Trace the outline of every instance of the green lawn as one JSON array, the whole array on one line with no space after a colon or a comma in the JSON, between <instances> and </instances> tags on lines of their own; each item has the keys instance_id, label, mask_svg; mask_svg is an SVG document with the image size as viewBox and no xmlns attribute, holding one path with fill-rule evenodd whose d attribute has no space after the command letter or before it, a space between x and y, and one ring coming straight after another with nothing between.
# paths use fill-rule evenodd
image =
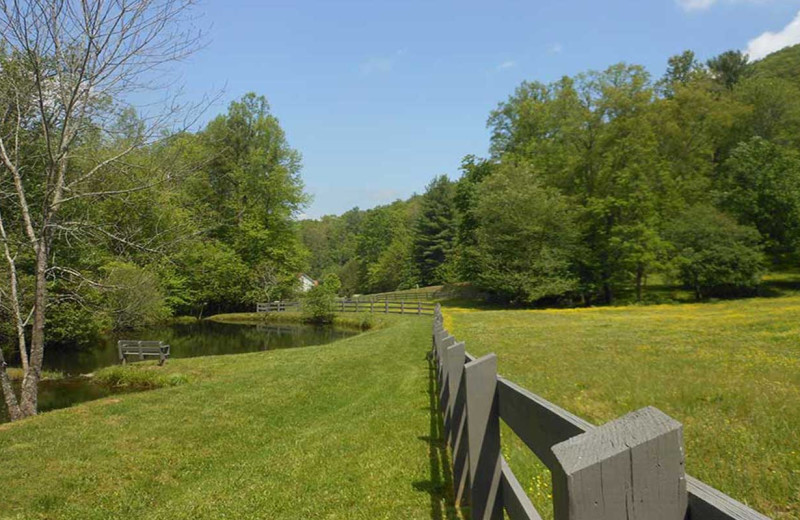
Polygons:
<instances>
[{"instance_id":1,"label":"green lawn","mask_svg":"<svg viewBox=\"0 0 800 520\"><path fill-rule=\"evenodd\" d=\"M500 374L592 422L601 423L648 405L654 405L684 423L688 472L775 519L800 519L800 296L699 304L615 307L574 310L488 311L447 308L445 325L458 339L466 341L468 351L476 355L497 352ZM549 475L515 436L505 431L503 448L511 465L543 514L551 515Z\"/></svg>"},{"instance_id":2,"label":"green lawn","mask_svg":"<svg viewBox=\"0 0 800 520\"><path fill-rule=\"evenodd\" d=\"M431 419L429 370L424 358L430 347L430 319L415 317L388 317L388 327L324 346L238 355L171 360L163 370L189 377L182 386L114 397L48 413L19 423L0 425L0 517L63 519L248 519L347 519L446 518L453 514L445 509L443 462L438 422Z\"/></svg>"}]
</instances>

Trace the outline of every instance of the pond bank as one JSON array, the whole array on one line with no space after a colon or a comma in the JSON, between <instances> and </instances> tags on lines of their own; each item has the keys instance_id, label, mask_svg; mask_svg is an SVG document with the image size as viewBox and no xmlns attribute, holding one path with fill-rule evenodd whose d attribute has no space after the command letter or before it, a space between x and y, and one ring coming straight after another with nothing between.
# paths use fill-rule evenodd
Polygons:
<instances>
[{"instance_id":1,"label":"pond bank","mask_svg":"<svg viewBox=\"0 0 800 520\"><path fill-rule=\"evenodd\" d=\"M313 326L295 323L235 322L220 322L204 320L181 320L136 331L100 337L91 348L55 349L46 351L45 364L46 377L40 384L39 411L47 411L106 396L123 388L136 387L128 382L115 380L117 374L111 373L112 384L99 384L93 379L82 376L91 373L101 373L105 367L111 367L118 364L117 340L122 339L163 341L171 346L171 359L168 364L179 358L210 356L302 347L325 344L357 334L359 330L347 327L329 326ZM4 404L0 409L0 423L7 420ZM9 368L13 377L21 376L21 369ZM150 382L140 380L138 386L152 387Z\"/></svg>"},{"instance_id":2,"label":"pond bank","mask_svg":"<svg viewBox=\"0 0 800 520\"><path fill-rule=\"evenodd\" d=\"M440 440L431 422L428 366L424 358L430 347L430 319L391 317L389 326L322 346L223 356L171 360L164 368L188 375L188 385L114 396L10 424L0 425L0 482L26 482L25 486L8 486L3 495L3 514L12 517L85 518L270 518L276 520L307 518L429 518L435 508L442 518L448 517L443 496L449 488L438 464L432 460Z\"/></svg>"},{"instance_id":3,"label":"pond bank","mask_svg":"<svg viewBox=\"0 0 800 520\"><path fill-rule=\"evenodd\" d=\"M284 311L280 312L258 313L253 312L245 313L231 313L214 315L204 319L214 322L227 323L268 324L289 323L311 325L315 324L308 321L306 316L299 312ZM369 313L355 314L337 314L329 325L334 327L359 331L363 331L383 328L389 323L386 319L385 315Z\"/></svg>"}]
</instances>

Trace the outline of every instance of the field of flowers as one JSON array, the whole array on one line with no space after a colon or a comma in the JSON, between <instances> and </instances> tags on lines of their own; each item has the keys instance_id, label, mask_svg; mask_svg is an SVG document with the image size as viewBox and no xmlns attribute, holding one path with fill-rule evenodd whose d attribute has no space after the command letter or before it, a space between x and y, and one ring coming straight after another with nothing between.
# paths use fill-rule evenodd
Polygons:
<instances>
[{"instance_id":1,"label":"field of flowers","mask_svg":"<svg viewBox=\"0 0 800 520\"><path fill-rule=\"evenodd\" d=\"M775 519L800 519L800 295L700 304L612 307L571 310L483 311L447 307L445 324L472 354L498 353L500 374L594 423L602 423L647 405L654 405L684 424L687 472ZM551 515L549 474L510 431L505 431L503 451L543 515Z\"/></svg>"}]
</instances>

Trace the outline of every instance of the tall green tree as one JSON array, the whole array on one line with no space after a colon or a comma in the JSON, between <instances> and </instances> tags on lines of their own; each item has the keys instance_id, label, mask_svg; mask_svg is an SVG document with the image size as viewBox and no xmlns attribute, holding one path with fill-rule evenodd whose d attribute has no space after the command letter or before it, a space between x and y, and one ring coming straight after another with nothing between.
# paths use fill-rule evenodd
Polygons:
<instances>
[{"instance_id":1,"label":"tall green tree","mask_svg":"<svg viewBox=\"0 0 800 520\"><path fill-rule=\"evenodd\" d=\"M434 178L428 185L421 201L421 211L415 226L414 245L414 259L419 272L419 280L422 285L436 285L451 281L454 274L453 251L457 226L454 200L455 190L454 184L445 175Z\"/></svg>"}]
</instances>

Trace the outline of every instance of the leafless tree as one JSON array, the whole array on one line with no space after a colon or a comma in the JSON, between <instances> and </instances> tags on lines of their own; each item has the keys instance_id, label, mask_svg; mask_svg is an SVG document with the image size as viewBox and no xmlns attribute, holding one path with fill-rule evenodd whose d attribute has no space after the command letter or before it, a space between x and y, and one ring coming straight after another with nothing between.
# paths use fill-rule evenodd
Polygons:
<instances>
[{"instance_id":1,"label":"leafless tree","mask_svg":"<svg viewBox=\"0 0 800 520\"><path fill-rule=\"evenodd\" d=\"M97 179L116 174L125 175L125 158L164 135L165 127L176 120L177 106L164 103L165 110L146 110L141 124L122 141L126 144L98 157L81 156L81 144L93 134L111 140L117 130L114 121L133 93L150 87L163 66L186 57L197 49L201 38L190 17L194 0L0 0L0 202L0 239L7 281L0 297L13 316L23 372L23 378L18 397L12 388L0 350L0 383L11 420L37 414L37 391L45 350L45 315L48 302L47 277L51 270L54 233L79 233L91 224L63 222L64 208L74 201L103 197L121 196L151 187L161 181L156 179L124 188L98 188ZM19 260L25 257L32 268L32 294L22 295ZM30 326L30 346L26 345L26 329Z\"/></svg>"}]
</instances>

